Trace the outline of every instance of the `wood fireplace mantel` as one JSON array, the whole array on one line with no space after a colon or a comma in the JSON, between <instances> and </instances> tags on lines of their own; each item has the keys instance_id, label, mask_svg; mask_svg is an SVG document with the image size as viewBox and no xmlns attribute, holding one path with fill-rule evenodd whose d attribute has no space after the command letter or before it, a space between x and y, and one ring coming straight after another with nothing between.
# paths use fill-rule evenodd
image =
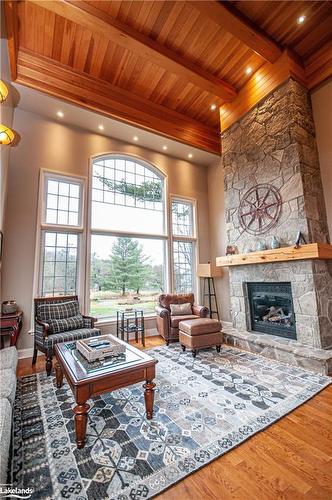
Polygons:
<instances>
[{"instance_id":1,"label":"wood fireplace mantel","mask_svg":"<svg viewBox=\"0 0 332 500\"><path fill-rule=\"evenodd\" d=\"M243 254L238 254L219 257L216 258L216 266L221 267L239 266L242 265L258 264L298 260L314 260L318 259L325 260L332 260L332 245L321 243L304 244L297 248L293 246L254 252Z\"/></svg>"}]
</instances>

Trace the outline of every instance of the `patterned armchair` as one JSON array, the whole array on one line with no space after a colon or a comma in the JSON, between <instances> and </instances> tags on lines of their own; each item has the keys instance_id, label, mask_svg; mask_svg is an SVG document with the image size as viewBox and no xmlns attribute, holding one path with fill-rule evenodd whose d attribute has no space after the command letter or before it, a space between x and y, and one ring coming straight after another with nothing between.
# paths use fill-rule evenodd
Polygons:
<instances>
[{"instance_id":1,"label":"patterned armchair","mask_svg":"<svg viewBox=\"0 0 332 500\"><path fill-rule=\"evenodd\" d=\"M33 366L36 362L38 350L44 352L46 357L46 369L47 375L50 375L52 370L52 358L54 354L54 348L55 344L68 341L73 341L100 335L101 331L94 327L95 318L81 315L79 309L78 296L43 297L34 299L34 315L35 319L34 338L34 350L32 364Z\"/></svg>"}]
</instances>

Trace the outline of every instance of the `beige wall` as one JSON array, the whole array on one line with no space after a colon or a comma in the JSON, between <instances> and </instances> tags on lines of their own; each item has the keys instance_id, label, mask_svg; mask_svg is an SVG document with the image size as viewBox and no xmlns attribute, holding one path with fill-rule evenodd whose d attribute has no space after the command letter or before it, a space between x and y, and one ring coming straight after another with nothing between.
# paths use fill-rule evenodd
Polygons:
<instances>
[{"instance_id":1,"label":"beige wall","mask_svg":"<svg viewBox=\"0 0 332 500\"><path fill-rule=\"evenodd\" d=\"M312 103L318 149L321 173L326 207L328 224L330 237L330 242L332 239L332 79L330 81L324 84L312 93Z\"/></svg>"},{"instance_id":2,"label":"beige wall","mask_svg":"<svg viewBox=\"0 0 332 500\"><path fill-rule=\"evenodd\" d=\"M206 168L132 145L47 120L37 115L18 109L15 113L14 126L21 136L20 144L12 150L8 181L8 195L6 209L6 236L4 244L3 287L5 299L15 298L25 313L25 323L19 342L19 348L26 348L32 345L32 338L27 333L30 327L29 319L33 295L33 283L37 212L38 179L40 168L56 170L70 174L88 175L89 157L100 153L111 152L129 153L143 158L156 166L167 175L170 193L197 199L200 261L205 263L209 258L209 230Z\"/></svg>"},{"instance_id":3,"label":"beige wall","mask_svg":"<svg viewBox=\"0 0 332 500\"><path fill-rule=\"evenodd\" d=\"M14 111L13 100L13 89L10 84L10 75L7 46L7 40L1 37L0 42L1 79L7 84L9 92L8 98L0 107L0 123L12 128ZM0 196L1 194L0 203L0 228L3 232L4 222L4 207L6 198L7 178L9 159L11 148L10 146L0 146Z\"/></svg>"},{"instance_id":4,"label":"beige wall","mask_svg":"<svg viewBox=\"0 0 332 500\"><path fill-rule=\"evenodd\" d=\"M226 251L227 240L225 222L224 197L224 172L221 163L221 159L219 159L208 167L208 192L209 208L210 226L210 242L211 262L215 262L216 257L225 255ZM218 303L220 315L222 320L227 321L231 320L230 314L229 283L228 269L224 268L221 278L215 279L215 283Z\"/></svg>"}]
</instances>

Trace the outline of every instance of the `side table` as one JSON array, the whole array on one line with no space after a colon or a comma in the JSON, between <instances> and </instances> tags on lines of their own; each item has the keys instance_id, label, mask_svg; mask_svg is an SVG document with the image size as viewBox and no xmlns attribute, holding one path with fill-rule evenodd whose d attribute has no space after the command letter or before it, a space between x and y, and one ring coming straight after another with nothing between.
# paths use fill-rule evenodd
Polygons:
<instances>
[{"instance_id":1,"label":"side table","mask_svg":"<svg viewBox=\"0 0 332 500\"><path fill-rule=\"evenodd\" d=\"M128 343L129 341L129 333L135 333L135 340L137 344L139 337L140 333L143 347L145 346L145 334L144 317L143 310L134 309L129 311L117 311L117 328L116 333L118 338L120 336L123 341L125 336Z\"/></svg>"},{"instance_id":2,"label":"side table","mask_svg":"<svg viewBox=\"0 0 332 500\"><path fill-rule=\"evenodd\" d=\"M10 335L10 346L16 346L19 335L22 328L23 312L18 310L16 313L1 314L0 319L0 330L1 342L0 349L4 348L4 343L3 336Z\"/></svg>"}]
</instances>

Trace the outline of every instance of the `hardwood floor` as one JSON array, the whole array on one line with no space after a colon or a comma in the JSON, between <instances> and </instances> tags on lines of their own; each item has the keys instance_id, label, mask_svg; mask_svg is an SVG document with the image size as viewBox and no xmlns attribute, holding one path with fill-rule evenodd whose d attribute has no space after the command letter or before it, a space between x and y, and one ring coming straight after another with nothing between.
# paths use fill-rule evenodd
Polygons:
<instances>
[{"instance_id":1,"label":"hardwood floor","mask_svg":"<svg viewBox=\"0 0 332 500\"><path fill-rule=\"evenodd\" d=\"M332 385L264 431L257 434L241 445L188 477L165 492L158 496L158 500L193 500L222 499L251 500L287 499L294 500L304 498L312 500L332 500ZM44 356L40 356L33 370L31 366L31 358L19 360L17 375L21 376L46 370ZM146 348L151 348L163 344L161 337L147 337Z\"/></svg>"}]
</instances>

